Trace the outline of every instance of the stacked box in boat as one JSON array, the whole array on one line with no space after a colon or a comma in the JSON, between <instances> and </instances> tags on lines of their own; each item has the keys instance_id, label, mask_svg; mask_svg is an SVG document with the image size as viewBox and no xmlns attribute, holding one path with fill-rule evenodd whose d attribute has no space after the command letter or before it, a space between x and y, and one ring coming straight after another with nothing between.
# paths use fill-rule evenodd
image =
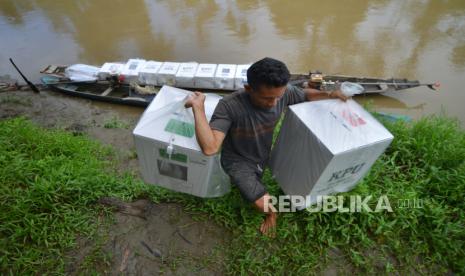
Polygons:
<instances>
[{"instance_id":1,"label":"stacked box in boat","mask_svg":"<svg viewBox=\"0 0 465 276\"><path fill-rule=\"evenodd\" d=\"M235 77L237 65L231 64L219 64L216 71L215 78L215 88L227 90L232 90L234 89Z\"/></svg>"},{"instance_id":2,"label":"stacked box in boat","mask_svg":"<svg viewBox=\"0 0 465 276\"><path fill-rule=\"evenodd\" d=\"M125 64L119 63L104 63L100 69L98 73L98 78L101 80L106 80L111 77L115 76L119 76L119 75L123 69L124 65Z\"/></svg>"},{"instance_id":3,"label":"stacked box in boat","mask_svg":"<svg viewBox=\"0 0 465 276\"><path fill-rule=\"evenodd\" d=\"M163 63L162 62L154 61L147 61L142 67L139 71L139 77L138 75L139 82L140 84L147 85L157 85L157 78L158 72Z\"/></svg>"},{"instance_id":4,"label":"stacked box in boat","mask_svg":"<svg viewBox=\"0 0 465 276\"><path fill-rule=\"evenodd\" d=\"M195 87L197 88L214 89L215 87L215 76L217 65L215 64L199 64L194 79L195 77Z\"/></svg>"},{"instance_id":5,"label":"stacked box in boat","mask_svg":"<svg viewBox=\"0 0 465 276\"><path fill-rule=\"evenodd\" d=\"M186 63L181 63L177 73L176 74L176 86L179 87L185 87L190 88L194 87L194 76L196 72L198 65L198 63L194 62L190 62Z\"/></svg>"},{"instance_id":6,"label":"stacked box in boat","mask_svg":"<svg viewBox=\"0 0 465 276\"><path fill-rule=\"evenodd\" d=\"M174 62L164 62L158 72L157 79L157 85L161 86L166 85L174 86L175 84L175 77L180 65L180 63Z\"/></svg>"},{"instance_id":7,"label":"stacked box in boat","mask_svg":"<svg viewBox=\"0 0 465 276\"><path fill-rule=\"evenodd\" d=\"M245 64L247 65L238 65L236 70L235 79L235 89L240 89L244 87L244 83L245 85L247 82L247 71L250 66L252 66L249 64Z\"/></svg>"},{"instance_id":8,"label":"stacked box in boat","mask_svg":"<svg viewBox=\"0 0 465 276\"><path fill-rule=\"evenodd\" d=\"M129 59L127 63L124 66L120 74L120 80L122 80L124 84L125 83L137 82L139 74L139 72L144 65L146 61L142 59Z\"/></svg>"}]
</instances>

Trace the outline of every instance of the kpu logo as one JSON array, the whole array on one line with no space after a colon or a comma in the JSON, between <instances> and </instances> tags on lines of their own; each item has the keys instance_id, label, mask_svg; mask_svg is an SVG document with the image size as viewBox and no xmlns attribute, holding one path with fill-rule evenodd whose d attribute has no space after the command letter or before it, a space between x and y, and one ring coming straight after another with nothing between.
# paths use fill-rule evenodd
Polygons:
<instances>
[{"instance_id":1,"label":"kpu logo","mask_svg":"<svg viewBox=\"0 0 465 276\"><path fill-rule=\"evenodd\" d=\"M365 164L366 163L362 163L339 171L334 172L329 180L329 182L338 180L344 178L348 175L353 175L359 172Z\"/></svg>"}]
</instances>

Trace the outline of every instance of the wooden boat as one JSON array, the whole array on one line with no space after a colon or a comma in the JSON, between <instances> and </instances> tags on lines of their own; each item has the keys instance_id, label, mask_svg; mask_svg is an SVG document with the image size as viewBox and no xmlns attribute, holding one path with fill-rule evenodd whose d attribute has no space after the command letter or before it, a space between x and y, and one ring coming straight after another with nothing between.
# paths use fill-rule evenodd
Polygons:
<instances>
[{"instance_id":1,"label":"wooden boat","mask_svg":"<svg viewBox=\"0 0 465 276\"><path fill-rule=\"evenodd\" d=\"M65 94L95 100L121 104L146 107L152 101L160 87L146 87L132 84L132 85L120 83L116 77L103 81L71 81L64 76L64 70L67 66L56 66L50 65L40 72L46 75L40 79L43 83L52 89ZM291 84L304 88L309 87L321 90L332 90L336 88L338 84L346 81L360 84L365 88L363 94L374 94L398 91L425 85L431 89L436 90L437 84L423 84L418 81L413 81L405 79L386 79L346 76L340 75L323 75L319 72L311 72L308 74L292 74L290 81ZM183 89L192 90L200 90L204 92L211 92L219 94L227 94L233 92L233 90L220 90L210 89L188 88L183 87Z\"/></svg>"},{"instance_id":2,"label":"wooden boat","mask_svg":"<svg viewBox=\"0 0 465 276\"><path fill-rule=\"evenodd\" d=\"M121 85L106 81L86 82L82 82L64 81L60 78L55 76L45 76L41 78L42 83L46 85L53 90L68 95L94 100L113 103L145 107L150 103L155 96L155 94L147 95L140 94L132 90L129 85Z\"/></svg>"}]
</instances>

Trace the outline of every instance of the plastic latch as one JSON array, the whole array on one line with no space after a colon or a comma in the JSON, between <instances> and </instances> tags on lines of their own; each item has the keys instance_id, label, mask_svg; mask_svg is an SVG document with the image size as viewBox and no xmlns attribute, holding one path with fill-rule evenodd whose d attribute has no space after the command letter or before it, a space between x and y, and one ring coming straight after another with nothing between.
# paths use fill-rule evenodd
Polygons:
<instances>
[{"instance_id":1,"label":"plastic latch","mask_svg":"<svg viewBox=\"0 0 465 276\"><path fill-rule=\"evenodd\" d=\"M172 143L174 139L170 139L170 143L168 145L166 149L166 151L169 157L170 160L171 158L171 157L174 152L174 148Z\"/></svg>"},{"instance_id":2,"label":"plastic latch","mask_svg":"<svg viewBox=\"0 0 465 276\"><path fill-rule=\"evenodd\" d=\"M173 154L174 149L172 144L169 144L167 147L167 153L170 157L171 159L171 155Z\"/></svg>"}]
</instances>

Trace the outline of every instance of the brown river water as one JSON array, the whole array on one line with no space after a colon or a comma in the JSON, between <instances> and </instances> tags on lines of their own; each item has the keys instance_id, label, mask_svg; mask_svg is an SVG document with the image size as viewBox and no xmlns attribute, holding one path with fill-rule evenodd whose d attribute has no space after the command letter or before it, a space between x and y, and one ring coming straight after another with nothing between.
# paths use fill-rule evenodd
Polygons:
<instances>
[{"instance_id":1,"label":"brown river water","mask_svg":"<svg viewBox=\"0 0 465 276\"><path fill-rule=\"evenodd\" d=\"M306 0L279 1L241 0L234 1L208 0L132 0L91 0L69 1L35 0L0 0L0 75L7 74L19 79L7 59L12 56L32 81L38 81L40 69L49 64L65 64L82 63L99 65L107 61L121 61L137 57L162 61L192 61L218 63L249 63L266 56L283 60L293 72L306 72L310 69L318 69L329 74L339 74L381 77L398 77L416 79L426 82L440 81L442 85L439 92L432 91L424 86L402 92L359 98L361 102L370 100L377 110L416 117L444 112L451 116L458 117L465 126L465 92L463 86L465 79L465 0L450 1L428 0L409 1L401 0L314 1Z\"/></svg>"}]
</instances>

